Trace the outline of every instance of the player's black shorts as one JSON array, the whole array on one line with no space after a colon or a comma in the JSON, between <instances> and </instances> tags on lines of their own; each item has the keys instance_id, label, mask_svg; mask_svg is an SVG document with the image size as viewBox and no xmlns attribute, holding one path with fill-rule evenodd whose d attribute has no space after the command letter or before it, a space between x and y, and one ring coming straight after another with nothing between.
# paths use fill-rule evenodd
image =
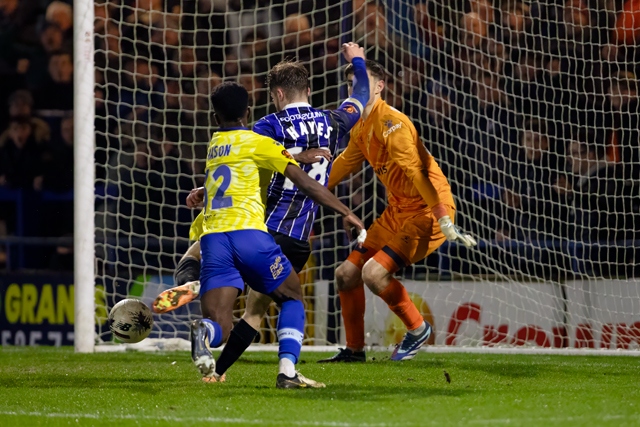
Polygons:
<instances>
[{"instance_id":1,"label":"player's black shorts","mask_svg":"<svg viewBox=\"0 0 640 427\"><path fill-rule=\"evenodd\" d=\"M309 242L302 241L281 233L270 230L268 231L273 237L275 241L280 247L284 254L290 262L295 272L298 273L301 271L308 260L311 253Z\"/></svg>"}]
</instances>

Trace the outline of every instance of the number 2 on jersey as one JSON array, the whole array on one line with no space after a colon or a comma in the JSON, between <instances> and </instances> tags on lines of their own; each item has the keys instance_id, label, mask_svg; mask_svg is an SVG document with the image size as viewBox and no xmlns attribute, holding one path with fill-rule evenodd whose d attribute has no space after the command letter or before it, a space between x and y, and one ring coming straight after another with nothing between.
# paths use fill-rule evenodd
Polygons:
<instances>
[{"instance_id":1,"label":"number 2 on jersey","mask_svg":"<svg viewBox=\"0 0 640 427\"><path fill-rule=\"evenodd\" d=\"M206 172L205 183L205 199L204 204L212 210L230 207L233 205L232 201L232 197L224 195L231 183L232 177L230 168L226 165L221 165L215 169L211 175L211 180L209 180L209 171ZM215 192L215 193L210 203L210 207L208 204L208 194ZM217 186L217 182L221 177L222 179L221 183Z\"/></svg>"}]
</instances>

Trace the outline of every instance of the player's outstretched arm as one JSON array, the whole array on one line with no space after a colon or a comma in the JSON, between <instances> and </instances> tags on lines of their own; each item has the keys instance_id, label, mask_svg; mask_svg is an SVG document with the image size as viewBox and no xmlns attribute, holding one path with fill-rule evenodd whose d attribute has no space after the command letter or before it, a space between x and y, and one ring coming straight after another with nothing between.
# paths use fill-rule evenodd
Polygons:
<instances>
[{"instance_id":1,"label":"player's outstretched arm","mask_svg":"<svg viewBox=\"0 0 640 427\"><path fill-rule=\"evenodd\" d=\"M352 63L354 75L353 88L350 98L356 99L361 105L361 113L368 102L370 97L370 88L368 76L366 68L364 49L357 44L352 42L343 44L342 51L346 61Z\"/></svg>"},{"instance_id":2,"label":"player's outstretched arm","mask_svg":"<svg viewBox=\"0 0 640 427\"><path fill-rule=\"evenodd\" d=\"M339 213L343 216L343 220L344 226L349 234L354 227L358 235L364 228L362 222L343 204L326 188L315 180L311 178L303 171L298 167L290 163L284 171L284 175L289 179L304 193L313 199L317 203L329 208Z\"/></svg>"}]
</instances>

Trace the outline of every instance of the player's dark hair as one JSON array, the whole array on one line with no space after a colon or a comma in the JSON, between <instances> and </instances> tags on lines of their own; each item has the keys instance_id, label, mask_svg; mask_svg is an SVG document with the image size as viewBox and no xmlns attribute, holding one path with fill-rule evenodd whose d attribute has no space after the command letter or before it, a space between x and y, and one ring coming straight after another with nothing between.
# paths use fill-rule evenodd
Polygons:
<instances>
[{"instance_id":1,"label":"player's dark hair","mask_svg":"<svg viewBox=\"0 0 640 427\"><path fill-rule=\"evenodd\" d=\"M225 82L214 88L210 97L212 106L215 113L219 116L222 121L229 122L237 121L243 119L248 107L248 91L242 86L235 82Z\"/></svg>"},{"instance_id":2,"label":"player's dark hair","mask_svg":"<svg viewBox=\"0 0 640 427\"><path fill-rule=\"evenodd\" d=\"M365 62L366 68L370 73L373 76L379 80L385 81L387 73L382 65L375 61L367 59ZM353 65L349 64L345 69L344 74L346 79L349 76L354 74Z\"/></svg>"},{"instance_id":3,"label":"player's dark hair","mask_svg":"<svg viewBox=\"0 0 640 427\"><path fill-rule=\"evenodd\" d=\"M306 93L309 86L309 72L300 62L286 60L278 63L268 73L266 82L270 93L278 88L282 90L287 98L292 98L301 92Z\"/></svg>"}]
</instances>

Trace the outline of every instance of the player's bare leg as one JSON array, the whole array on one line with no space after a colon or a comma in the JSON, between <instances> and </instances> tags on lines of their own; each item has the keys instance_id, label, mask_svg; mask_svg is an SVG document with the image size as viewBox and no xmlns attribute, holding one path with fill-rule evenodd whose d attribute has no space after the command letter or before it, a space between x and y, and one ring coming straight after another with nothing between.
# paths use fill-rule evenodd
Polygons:
<instances>
[{"instance_id":1,"label":"player's bare leg","mask_svg":"<svg viewBox=\"0 0 640 427\"><path fill-rule=\"evenodd\" d=\"M432 330L431 326L422 317L420 313L411 300L404 286L393 277L393 273L375 259L371 258L363 267L362 276L364 282L372 292L382 298L393 312L402 320L408 330L402 342L398 344L392 354L391 359L396 361L407 360L414 358L418 350L430 337Z\"/></svg>"},{"instance_id":2,"label":"player's bare leg","mask_svg":"<svg viewBox=\"0 0 640 427\"><path fill-rule=\"evenodd\" d=\"M226 340L232 327L233 305L238 295L238 289L234 287L223 287L209 290L202 296L201 303L203 318L193 321L191 325L191 341L192 359L203 376L203 380L209 382L224 382L224 376L215 374L215 361L209 347L218 347Z\"/></svg>"},{"instance_id":3,"label":"player's bare leg","mask_svg":"<svg viewBox=\"0 0 640 427\"><path fill-rule=\"evenodd\" d=\"M343 349L341 348L337 354L327 359L320 360L319 363L349 362L362 362L366 361L366 355L364 351L364 322L365 300L361 269L349 260L345 260L337 269L335 274L337 287L339 292L342 309L342 314L345 330L347 347Z\"/></svg>"},{"instance_id":4,"label":"player's bare leg","mask_svg":"<svg viewBox=\"0 0 640 427\"><path fill-rule=\"evenodd\" d=\"M224 374L229 367L233 365L250 345L254 340L258 333L262 319L272 301L270 297L254 290L249 290L247 297L247 302L245 312L242 318L233 328L230 333L226 344L218 359L215 370L218 375Z\"/></svg>"},{"instance_id":5,"label":"player's bare leg","mask_svg":"<svg viewBox=\"0 0 640 427\"><path fill-rule=\"evenodd\" d=\"M268 296L250 289L247 295L247 299L245 312L242 318L245 322L255 330L259 330L263 318L273 300Z\"/></svg>"}]
</instances>

